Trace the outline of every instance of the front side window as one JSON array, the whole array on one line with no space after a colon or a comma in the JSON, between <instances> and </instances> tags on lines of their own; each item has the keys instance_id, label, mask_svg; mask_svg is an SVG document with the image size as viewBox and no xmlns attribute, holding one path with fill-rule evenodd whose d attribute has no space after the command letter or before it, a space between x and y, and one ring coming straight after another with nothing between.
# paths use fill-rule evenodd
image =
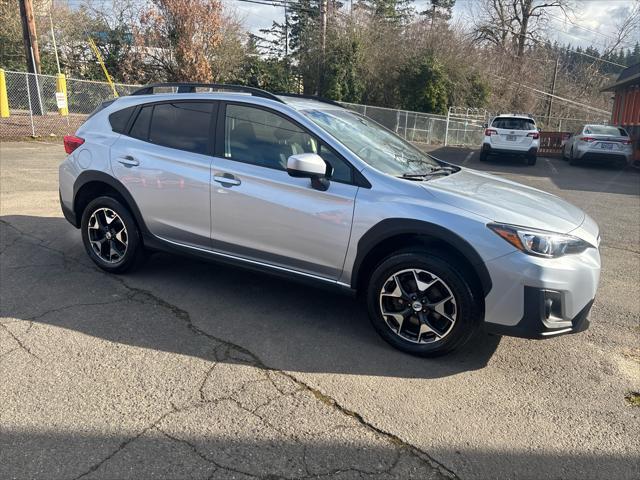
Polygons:
<instances>
[{"instance_id":1,"label":"front side window","mask_svg":"<svg viewBox=\"0 0 640 480\"><path fill-rule=\"evenodd\" d=\"M307 117L335 138L366 163L380 171L387 174L397 176L416 174L424 174L441 166L437 161L397 135L368 118L351 111L335 109L329 110L320 109L302 111Z\"/></svg>"},{"instance_id":2,"label":"front side window","mask_svg":"<svg viewBox=\"0 0 640 480\"><path fill-rule=\"evenodd\" d=\"M224 154L225 158L231 159L260 166L281 170L286 170L287 160L291 155L305 153L315 153L321 156L333 169L332 180L346 182L352 182L352 168L340 158L328 147L296 125L277 114L261 109L247 106L230 104L226 106Z\"/></svg>"}]
</instances>

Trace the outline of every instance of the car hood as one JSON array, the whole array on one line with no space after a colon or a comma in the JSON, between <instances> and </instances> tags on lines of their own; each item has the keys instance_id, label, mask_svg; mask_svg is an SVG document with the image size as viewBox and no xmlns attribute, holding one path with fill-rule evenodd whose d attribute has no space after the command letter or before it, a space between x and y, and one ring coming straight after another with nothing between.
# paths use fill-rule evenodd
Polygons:
<instances>
[{"instance_id":1,"label":"car hood","mask_svg":"<svg viewBox=\"0 0 640 480\"><path fill-rule=\"evenodd\" d=\"M563 233L567 233L575 229L583 223L586 215L583 211L558 197L543 191L508 180L474 170L463 168L459 172L421 183L423 187L440 200L454 206L484 217L492 221Z\"/></svg>"}]
</instances>

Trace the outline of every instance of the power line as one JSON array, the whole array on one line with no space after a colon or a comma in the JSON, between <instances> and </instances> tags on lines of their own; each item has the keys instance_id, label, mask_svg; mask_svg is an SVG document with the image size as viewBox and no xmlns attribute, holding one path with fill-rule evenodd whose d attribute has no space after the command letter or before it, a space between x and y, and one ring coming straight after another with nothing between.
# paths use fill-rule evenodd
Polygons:
<instances>
[{"instance_id":1,"label":"power line","mask_svg":"<svg viewBox=\"0 0 640 480\"><path fill-rule=\"evenodd\" d=\"M605 114L609 115L611 112L601 109L556 95L536 88L525 84L521 82L508 79L493 73L488 73L491 75L501 80L516 84L539 94L545 95L546 97L555 99L559 101L567 103L596 112L601 114Z\"/></svg>"},{"instance_id":2,"label":"power line","mask_svg":"<svg viewBox=\"0 0 640 480\"><path fill-rule=\"evenodd\" d=\"M235 1L245 3L249 3L276 7L283 8L290 8L301 12L312 13L317 13L317 11L312 9L305 8L295 2L284 0L232 0Z\"/></svg>"},{"instance_id":3,"label":"power line","mask_svg":"<svg viewBox=\"0 0 640 480\"><path fill-rule=\"evenodd\" d=\"M567 17L563 18L552 14L546 13L551 17L557 20L561 21L565 21L569 23L573 26L581 29L601 36L610 40L617 41L618 39L614 37L592 29L586 27L582 25L576 23ZM573 36L565 32L561 32L568 35ZM555 27L554 30L559 31ZM601 45L606 47L605 45L601 44ZM575 38L581 38L579 37L574 37Z\"/></svg>"},{"instance_id":4,"label":"power line","mask_svg":"<svg viewBox=\"0 0 640 480\"><path fill-rule=\"evenodd\" d=\"M584 52L580 52L567 48L566 50L573 53L594 59L594 60L606 63L622 68L627 68L627 65L618 64L618 63L588 54ZM536 43L541 44L546 46L545 42L534 37L530 35L519 33L509 29L505 29L510 33L517 36L521 36L530 40Z\"/></svg>"}]
</instances>

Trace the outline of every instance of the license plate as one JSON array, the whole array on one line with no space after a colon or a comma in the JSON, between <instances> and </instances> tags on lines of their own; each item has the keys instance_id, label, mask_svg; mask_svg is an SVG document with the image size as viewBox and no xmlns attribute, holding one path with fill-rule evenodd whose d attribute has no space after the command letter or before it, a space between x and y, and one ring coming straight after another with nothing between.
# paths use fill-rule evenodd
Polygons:
<instances>
[{"instance_id":1,"label":"license plate","mask_svg":"<svg viewBox=\"0 0 640 480\"><path fill-rule=\"evenodd\" d=\"M601 143L601 149L603 149L612 150L614 145L611 143Z\"/></svg>"},{"instance_id":2,"label":"license plate","mask_svg":"<svg viewBox=\"0 0 640 480\"><path fill-rule=\"evenodd\" d=\"M507 141L515 141L517 137L514 135L507 135L506 138Z\"/></svg>"}]
</instances>

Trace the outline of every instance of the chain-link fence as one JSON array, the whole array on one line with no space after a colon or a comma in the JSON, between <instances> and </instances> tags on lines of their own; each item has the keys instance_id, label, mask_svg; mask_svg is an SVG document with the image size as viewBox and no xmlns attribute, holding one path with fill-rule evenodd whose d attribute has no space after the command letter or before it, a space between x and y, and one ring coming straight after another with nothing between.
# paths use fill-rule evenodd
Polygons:
<instances>
[{"instance_id":1,"label":"chain-link fence","mask_svg":"<svg viewBox=\"0 0 640 480\"><path fill-rule=\"evenodd\" d=\"M76 79L66 79L68 115L63 116L59 112L56 99L57 83L57 77L49 75L39 75L21 72L5 71L5 76L10 116L5 118L0 118L0 138L10 138L30 136L52 136L73 134L100 102L114 96L109 83ZM116 89L120 95L126 95L138 86L132 85L116 84Z\"/></svg>"},{"instance_id":2,"label":"chain-link fence","mask_svg":"<svg viewBox=\"0 0 640 480\"><path fill-rule=\"evenodd\" d=\"M56 101L57 77L49 75L38 75L21 72L6 71L5 75L10 113L9 117L0 118L0 138L56 136L74 133L99 103L113 97L111 86L105 82L71 79L66 79L68 115L61 115ZM482 109L451 107L446 115L440 115L341 102L344 106L374 120L408 140L415 143L460 146L480 146L483 138L485 125L494 116ZM538 124L556 131L573 132L582 124L590 122L585 119L552 117L539 119ZM138 85L114 84L118 94L124 96L140 86ZM607 119L598 119L599 124ZM588 118L593 124L596 119Z\"/></svg>"},{"instance_id":3,"label":"chain-link fence","mask_svg":"<svg viewBox=\"0 0 640 480\"><path fill-rule=\"evenodd\" d=\"M417 112L341 102L343 106L370 118L410 141L418 143L431 144L444 144L447 133L447 116ZM456 123L455 128L459 127L464 125Z\"/></svg>"}]
</instances>

